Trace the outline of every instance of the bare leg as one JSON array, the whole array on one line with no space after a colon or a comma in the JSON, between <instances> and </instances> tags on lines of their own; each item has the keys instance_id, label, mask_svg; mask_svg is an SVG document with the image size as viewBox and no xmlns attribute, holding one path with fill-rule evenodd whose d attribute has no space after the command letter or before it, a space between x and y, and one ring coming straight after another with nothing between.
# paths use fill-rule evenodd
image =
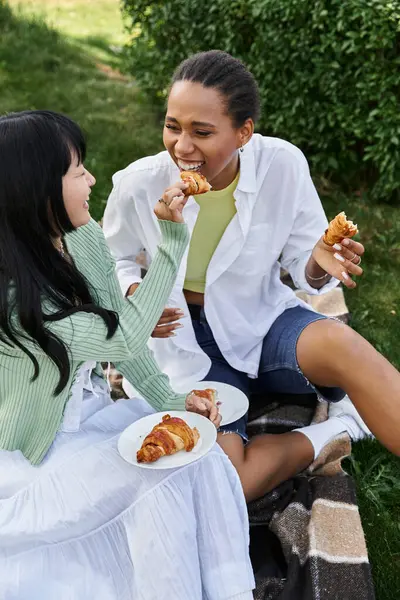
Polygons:
<instances>
[{"instance_id":1,"label":"bare leg","mask_svg":"<svg viewBox=\"0 0 400 600\"><path fill-rule=\"evenodd\" d=\"M236 433L218 434L218 442L235 467L239 475L247 502L255 499L274 489L279 484L300 472L310 465L314 458L314 448L308 438L299 432L290 432L282 434L273 435L266 434L255 437L245 447L240 436Z\"/></svg>"},{"instance_id":2,"label":"bare leg","mask_svg":"<svg viewBox=\"0 0 400 600\"><path fill-rule=\"evenodd\" d=\"M320 320L309 325L302 331L297 344L297 357L300 368L306 377L316 385L341 387L348 394L364 421L377 438L393 453L400 456L400 373L362 337L349 327L337 321L329 320Z\"/></svg>"}]
</instances>

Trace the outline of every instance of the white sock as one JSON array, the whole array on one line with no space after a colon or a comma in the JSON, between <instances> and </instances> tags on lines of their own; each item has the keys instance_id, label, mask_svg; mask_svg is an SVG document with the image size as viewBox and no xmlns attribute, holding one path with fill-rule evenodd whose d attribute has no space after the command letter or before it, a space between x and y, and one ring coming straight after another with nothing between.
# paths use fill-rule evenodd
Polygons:
<instances>
[{"instance_id":1,"label":"white sock","mask_svg":"<svg viewBox=\"0 0 400 600\"><path fill-rule=\"evenodd\" d=\"M341 414L334 417L342 422L346 426L346 430L350 436L353 441L358 441L366 437L366 433L360 426L356 419L352 415L348 414Z\"/></svg>"},{"instance_id":2,"label":"white sock","mask_svg":"<svg viewBox=\"0 0 400 600\"><path fill-rule=\"evenodd\" d=\"M352 440L355 441L364 437L364 433L358 425L354 418L349 415L342 415L339 417L332 417L321 423L316 424L293 430L302 433L310 440L314 448L314 460L318 457L323 448L334 438L344 432L347 432Z\"/></svg>"}]
</instances>

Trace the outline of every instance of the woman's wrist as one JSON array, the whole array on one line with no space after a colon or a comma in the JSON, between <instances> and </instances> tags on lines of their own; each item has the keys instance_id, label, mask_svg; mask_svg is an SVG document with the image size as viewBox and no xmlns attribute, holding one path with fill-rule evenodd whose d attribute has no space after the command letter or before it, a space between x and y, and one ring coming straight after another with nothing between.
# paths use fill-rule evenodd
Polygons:
<instances>
[{"instance_id":1,"label":"woman's wrist","mask_svg":"<svg viewBox=\"0 0 400 600\"><path fill-rule=\"evenodd\" d=\"M324 286L331 278L330 274L320 267L313 257L311 256L305 268L305 274L307 281L312 288L318 289Z\"/></svg>"},{"instance_id":2,"label":"woman's wrist","mask_svg":"<svg viewBox=\"0 0 400 600\"><path fill-rule=\"evenodd\" d=\"M187 226L184 222L180 223L166 220L159 219L158 221L160 229L162 236L162 242L175 245L182 245L186 246L189 240L190 235Z\"/></svg>"}]
</instances>

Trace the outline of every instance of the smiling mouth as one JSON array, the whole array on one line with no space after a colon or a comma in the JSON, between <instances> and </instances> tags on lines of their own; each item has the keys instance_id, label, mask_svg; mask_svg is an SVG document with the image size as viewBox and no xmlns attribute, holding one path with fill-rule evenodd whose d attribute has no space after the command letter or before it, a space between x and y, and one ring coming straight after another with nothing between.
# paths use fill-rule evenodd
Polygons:
<instances>
[{"instance_id":1,"label":"smiling mouth","mask_svg":"<svg viewBox=\"0 0 400 600\"><path fill-rule=\"evenodd\" d=\"M199 171L201 168L205 163L204 161L200 162L186 162L178 159L177 162L178 166L181 171Z\"/></svg>"}]
</instances>

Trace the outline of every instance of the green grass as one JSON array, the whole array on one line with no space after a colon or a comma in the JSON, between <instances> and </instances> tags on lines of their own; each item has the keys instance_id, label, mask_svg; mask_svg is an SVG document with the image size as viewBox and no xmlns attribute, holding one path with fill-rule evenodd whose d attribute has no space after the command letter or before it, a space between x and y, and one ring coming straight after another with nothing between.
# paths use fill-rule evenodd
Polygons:
<instances>
[{"instance_id":1,"label":"green grass","mask_svg":"<svg viewBox=\"0 0 400 600\"><path fill-rule=\"evenodd\" d=\"M348 216L355 221L358 225L366 251L362 261L364 272L363 276L357 280L357 289L346 292L346 298L352 317L352 326L371 343L399 369L400 365L400 345L399 341L400 329L400 208L387 205L372 205L367 203L366 199L355 194L345 196L337 191L334 195L331 191L329 196L321 195L326 212L331 218L341 210L345 210Z\"/></svg>"},{"instance_id":2,"label":"green grass","mask_svg":"<svg viewBox=\"0 0 400 600\"><path fill-rule=\"evenodd\" d=\"M366 537L368 550L374 581L377 600L399 600L400 596L400 460L382 449L378 442L362 441L355 445L351 458L346 461L344 466L348 472L352 474L356 482L359 508Z\"/></svg>"},{"instance_id":3,"label":"green grass","mask_svg":"<svg viewBox=\"0 0 400 600\"><path fill-rule=\"evenodd\" d=\"M358 224L366 250L363 260L364 273L355 290L346 291L346 300L352 317L351 325L367 339L399 369L400 361L400 209L386 205L370 205L362 194L346 195L328 188L325 193L321 184L320 193L327 215L332 217L343 209ZM355 445L351 459L345 462L345 469L352 474L356 482L359 507L368 547L376 591L377 600L399 600L400 596L400 460L389 453L377 442L364 441Z\"/></svg>"},{"instance_id":4,"label":"green grass","mask_svg":"<svg viewBox=\"0 0 400 600\"><path fill-rule=\"evenodd\" d=\"M31 15L42 18L50 26L65 34L71 39L84 51L88 51L91 55L112 65L118 67L120 60L120 54L123 46L128 40L128 35L124 30L120 7L118 0L9 0L9 5L17 10L22 9L25 15Z\"/></svg>"},{"instance_id":5,"label":"green grass","mask_svg":"<svg viewBox=\"0 0 400 600\"><path fill-rule=\"evenodd\" d=\"M118 0L32 0L23 2L22 12L12 0L12 12L0 1L0 113L31 108L47 108L64 112L76 119L87 132L89 147L87 166L96 175L97 183L91 197L91 212L95 218L101 218L111 186L111 175L135 159L161 149L161 128L156 114L141 95L132 78L121 75L122 59L120 49L126 38L120 16ZM345 294L352 316L352 325L400 369L400 224L399 209L388 206L371 206L360 196L343 194L330 188L326 194L321 184L322 199L329 217L344 209L358 223L367 252L363 261L365 272L356 290ZM353 458L346 464L356 479L361 513L373 570L378 600L398 600L400 596L400 462L376 443L357 444Z\"/></svg>"}]
</instances>

